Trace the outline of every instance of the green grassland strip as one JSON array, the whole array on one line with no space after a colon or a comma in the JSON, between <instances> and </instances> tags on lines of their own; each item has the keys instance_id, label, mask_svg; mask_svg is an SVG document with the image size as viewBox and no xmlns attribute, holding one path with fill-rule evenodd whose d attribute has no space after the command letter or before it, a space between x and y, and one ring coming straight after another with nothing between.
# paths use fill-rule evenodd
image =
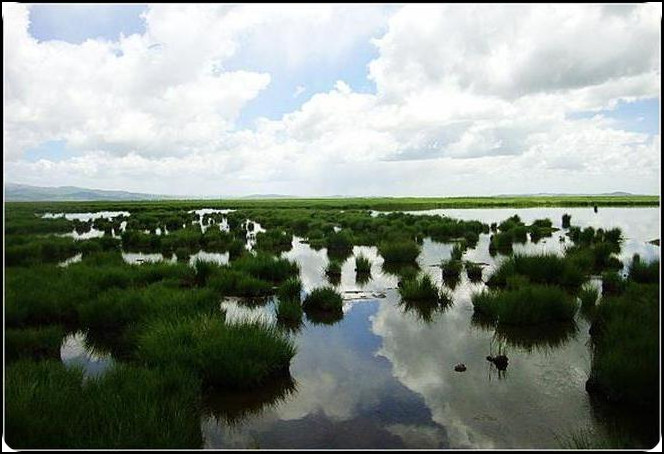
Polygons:
<instances>
[{"instance_id":1,"label":"green grassland strip","mask_svg":"<svg viewBox=\"0 0 664 454\"><path fill-rule=\"evenodd\" d=\"M631 195L629 196L534 196L512 197L449 197L389 198L286 198L264 199L202 199L180 200L142 201L39 202L5 202L6 210L32 210L36 212L58 212L116 210L139 210L165 208L185 208L189 209L204 208L294 208L341 209L406 210L420 210L442 208L495 208L562 207L623 206L628 207L660 205L660 195Z\"/></svg>"}]
</instances>

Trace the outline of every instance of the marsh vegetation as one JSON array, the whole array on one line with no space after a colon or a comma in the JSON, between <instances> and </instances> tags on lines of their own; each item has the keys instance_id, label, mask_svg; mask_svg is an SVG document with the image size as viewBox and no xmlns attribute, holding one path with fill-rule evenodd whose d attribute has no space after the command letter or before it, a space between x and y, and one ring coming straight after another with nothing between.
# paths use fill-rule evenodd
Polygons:
<instances>
[{"instance_id":1,"label":"marsh vegetation","mask_svg":"<svg viewBox=\"0 0 664 454\"><path fill-rule=\"evenodd\" d=\"M262 408L278 409L329 388L338 394L354 395L342 375L353 373L348 368L333 377L344 385L331 384L329 374L310 378L322 359L345 366L352 352L372 343L376 332L386 336L382 347L368 352L360 366L390 384L398 378L375 364L377 350L396 367L401 348L413 347L400 361L439 353L433 346L453 358L461 354L477 356L463 358L471 385L490 394L493 384L473 375L496 344L514 357L498 377L503 381L528 379L524 365L532 356L574 348L585 351L589 373L574 392L588 394L610 406L618 403L647 409L658 399L659 253L656 246L634 240L614 224L574 225L584 214L570 207L549 217L518 212L495 219L460 219L432 214L369 211L373 209L438 208L450 200L339 200L228 201L222 206L196 201L52 204L7 204L5 228L5 297L6 439L13 448L200 448L215 439L201 418L213 417L216 427L241 427L259 416ZM98 375L88 376L84 367L66 365L61 359L64 338L80 332L88 350L114 358L111 365ZM390 392L423 414L431 414L411 395L418 385L401 376ZM470 333L491 340L490 352L479 351ZM650 443L647 436L631 434L632 447ZM127 259L129 253L158 257L155 261ZM435 384L449 366L445 366L426 379ZM369 378L355 377L359 386L374 386ZM238 318L235 312L261 315L253 320ZM447 447L462 447L451 434ZM464 206L471 199L458 199L454 207ZM402 329L399 342L387 340ZM209 258L226 253L223 263ZM356 342L330 354L344 342ZM463 341L451 341L451 332ZM113 215L95 216L99 210ZM378 401L391 402L387 394Z\"/></svg>"}]
</instances>

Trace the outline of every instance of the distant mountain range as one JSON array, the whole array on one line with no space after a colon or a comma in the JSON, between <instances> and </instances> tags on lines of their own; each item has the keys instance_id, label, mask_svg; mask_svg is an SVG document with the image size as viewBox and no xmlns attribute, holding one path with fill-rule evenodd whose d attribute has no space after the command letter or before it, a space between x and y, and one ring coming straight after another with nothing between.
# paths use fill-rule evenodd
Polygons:
<instances>
[{"instance_id":1,"label":"distant mountain range","mask_svg":"<svg viewBox=\"0 0 664 454\"><path fill-rule=\"evenodd\" d=\"M154 200L175 198L170 196L128 192L126 191L118 191L91 189L71 186L53 187L42 187L20 184L10 183L6 183L4 188L5 190L5 201L94 201L107 200L111 201L136 200Z\"/></svg>"},{"instance_id":2,"label":"distant mountain range","mask_svg":"<svg viewBox=\"0 0 664 454\"><path fill-rule=\"evenodd\" d=\"M43 187L12 183L5 183L5 201L90 201L157 200L180 199L254 199L297 198L301 196L274 194L255 194L244 196L180 196L137 193L125 191L91 189L71 186L53 187ZM597 194L546 193L530 194L502 194L494 197L556 196L629 196L634 194L626 192L616 192ZM312 196L316 198L353 198L349 196Z\"/></svg>"}]
</instances>

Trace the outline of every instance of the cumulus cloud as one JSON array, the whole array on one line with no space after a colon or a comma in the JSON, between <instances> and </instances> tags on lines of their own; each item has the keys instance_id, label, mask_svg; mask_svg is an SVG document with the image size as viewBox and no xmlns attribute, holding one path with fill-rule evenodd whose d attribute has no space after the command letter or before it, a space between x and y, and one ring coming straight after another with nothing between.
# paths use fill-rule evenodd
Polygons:
<instances>
[{"instance_id":1,"label":"cumulus cloud","mask_svg":"<svg viewBox=\"0 0 664 454\"><path fill-rule=\"evenodd\" d=\"M146 34L123 37L117 42L88 40L79 45L58 41L39 42L28 34L28 8L24 5L12 5L5 12L8 39L5 43L6 67L5 124L7 153L9 158L19 156L27 148L49 140L66 140L68 145L86 150L100 149L122 155L132 152L148 155L173 155L191 153L205 148L212 149L223 131L229 130L243 105L257 95L271 81L268 74L244 71L219 72L214 63L233 54L234 45L223 25L215 22L217 10L208 15L201 9L165 5L150 9L145 17ZM181 13L190 20L182 20Z\"/></svg>"},{"instance_id":2,"label":"cumulus cloud","mask_svg":"<svg viewBox=\"0 0 664 454\"><path fill-rule=\"evenodd\" d=\"M23 151L48 140L63 140L84 155L49 165L63 184L83 163L111 186L121 168L138 176L131 189L156 191L165 174L179 179L188 194L279 192L302 194L398 194L426 195L476 193L480 181L484 191L506 192L523 172L538 176L541 190L566 191L570 173L583 179L587 191L614 189L653 193L658 187L660 136L625 131L600 114L623 103L660 96L660 19L650 5L600 5L410 5L386 10L368 6L356 9L329 5L276 8L266 5L156 5L145 12L146 33L124 36L115 42L89 40L79 45L55 41L37 42L28 33L28 7L18 4L5 11L5 148L11 171L25 181L43 174L47 164L20 162ZM271 82L269 71L245 68L304 67L318 64L326 58L341 59L354 45L372 39L379 54L366 66L367 77L375 83L376 93L357 92L341 79L330 91L311 94L297 109L276 120L258 119L252 129L237 129L235 122L243 108ZM569 113L597 111L593 119L571 118ZM367 181L366 172L382 176L379 181ZM382 23L386 31L374 37Z\"/></svg>"}]
</instances>

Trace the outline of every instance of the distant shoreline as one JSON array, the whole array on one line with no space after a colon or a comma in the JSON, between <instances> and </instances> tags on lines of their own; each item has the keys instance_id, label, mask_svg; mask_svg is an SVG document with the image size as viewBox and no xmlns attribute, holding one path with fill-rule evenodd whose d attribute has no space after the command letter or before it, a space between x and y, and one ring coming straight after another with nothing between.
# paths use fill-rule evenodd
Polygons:
<instances>
[{"instance_id":1,"label":"distant shoreline","mask_svg":"<svg viewBox=\"0 0 664 454\"><path fill-rule=\"evenodd\" d=\"M660 206L660 196L636 195L605 196L525 196L511 197L507 196L489 197L420 197L320 198L214 199L187 199L72 201L5 201L5 205L11 205L27 207L32 205L35 210L47 210L56 208L69 211L69 207L84 210L141 207L147 207L157 205L179 206L190 209L201 208L289 208L348 209L401 210L421 210L441 208L509 208L552 207L641 207Z\"/></svg>"}]
</instances>

